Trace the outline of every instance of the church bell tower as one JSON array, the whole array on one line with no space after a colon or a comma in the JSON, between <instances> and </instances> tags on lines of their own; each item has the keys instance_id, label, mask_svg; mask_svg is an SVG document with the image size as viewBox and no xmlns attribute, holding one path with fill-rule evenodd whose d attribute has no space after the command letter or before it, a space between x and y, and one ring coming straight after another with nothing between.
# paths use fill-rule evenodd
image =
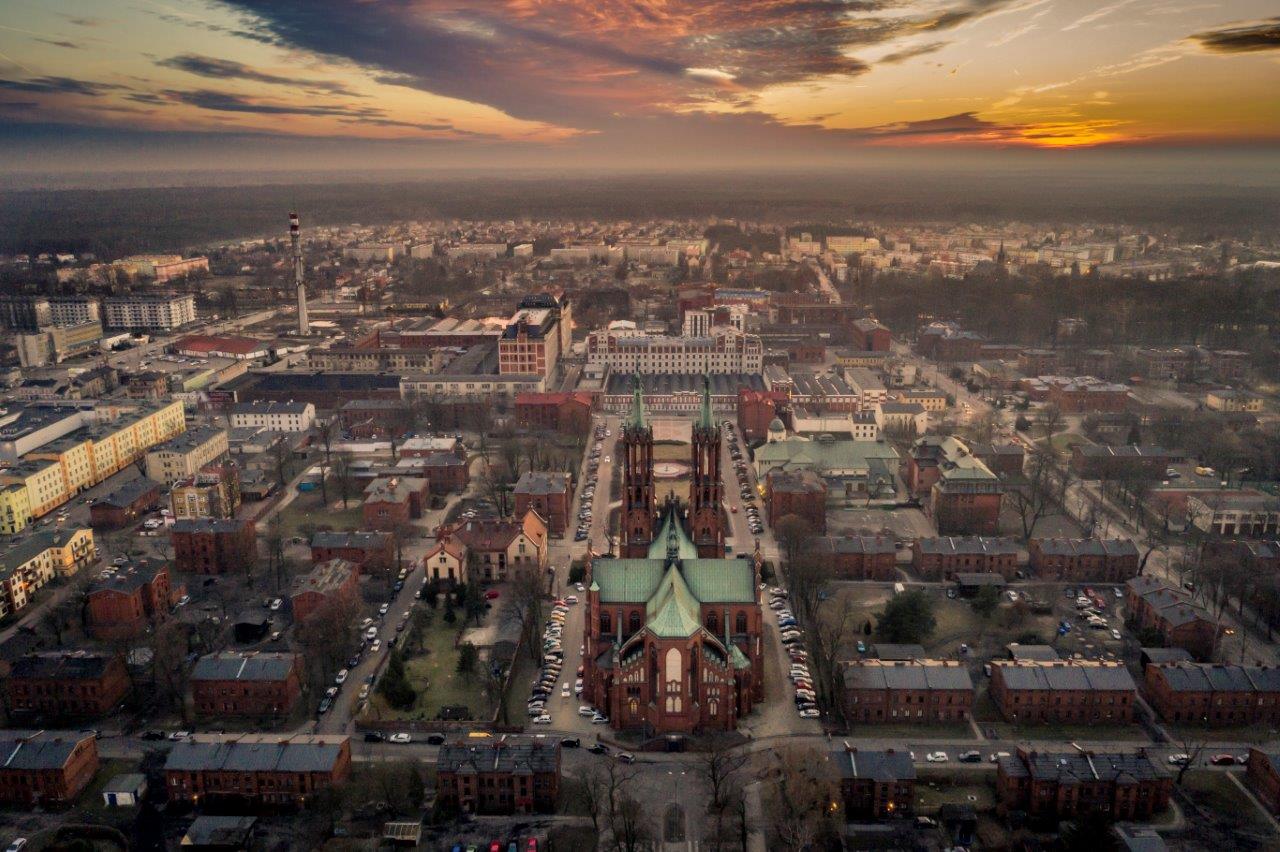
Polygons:
<instances>
[{"instance_id":1,"label":"church bell tower","mask_svg":"<svg viewBox=\"0 0 1280 852\"><path fill-rule=\"evenodd\" d=\"M689 536L696 545L699 558L724 559L725 547L725 534L723 522L721 465L721 429L713 417L710 395L710 378L704 374L701 411L692 433L692 475L688 521Z\"/></svg>"}]
</instances>

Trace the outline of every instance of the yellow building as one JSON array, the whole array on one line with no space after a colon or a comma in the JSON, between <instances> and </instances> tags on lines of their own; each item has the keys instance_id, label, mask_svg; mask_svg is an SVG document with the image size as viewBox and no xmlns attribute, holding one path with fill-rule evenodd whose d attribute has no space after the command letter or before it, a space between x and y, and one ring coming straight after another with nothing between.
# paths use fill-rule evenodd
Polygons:
<instances>
[{"instance_id":1,"label":"yellow building","mask_svg":"<svg viewBox=\"0 0 1280 852\"><path fill-rule=\"evenodd\" d=\"M1257 413L1262 411L1263 405L1262 397L1248 392L1227 389L1208 391L1205 400L1205 406L1211 410L1234 413L1239 412Z\"/></svg>"},{"instance_id":2,"label":"yellow building","mask_svg":"<svg viewBox=\"0 0 1280 852\"><path fill-rule=\"evenodd\" d=\"M71 527L39 534L47 540L51 566L55 573L64 577L72 576L97 559L97 552L92 529Z\"/></svg>"},{"instance_id":3,"label":"yellow building","mask_svg":"<svg viewBox=\"0 0 1280 852\"><path fill-rule=\"evenodd\" d=\"M928 412L932 413L945 412L947 404L947 396L944 392L933 389L909 389L896 392L897 399L904 403L918 403Z\"/></svg>"},{"instance_id":4,"label":"yellow building","mask_svg":"<svg viewBox=\"0 0 1280 852\"><path fill-rule=\"evenodd\" d=\"M68 494L68 499L91 487L99 481L96 472L92 441L86 436L75 433L57 440L27 455L26 460L52 461L58 463L62 471L63 481Z\"/></svg>"},{"instance_id":5,"label":"yellow building","mask_svg":"<svg viewBox=\"0 0 1280 852\"><path fill-rule=\"evenodd\" d=\"M86 528L72 528L34 534L0 552L0 617L19 611L27 605L32 595L58 575L66 577L74 574L97 559L92 531Z\"/></svg>"},{"instance_id":6,"label":"yellow building","mask_svg":"<svg viewBox=\"0 0 1280 852\"><path fill-rule=\"evenodd\" d=\"M0 486L0 534L11 535L15 534L28 525L32 518L27 488L23 485L15 482Z\"/></svg>"},{"instance_id":7,"label":"yellow building","mask_svg":"<svg viewBox=\"0 0 1280 852\"><path fill-rule=\"evenodd\" d=\"M229 450L228 433L222 428L208 426L194 429L154 447L146 453L146 476L155 481L170 485L196 474L205 466L225 456Z\"/></svg>"},{"instance_id":8,"label":"yellow building","mask_svg":"<svg viewBox=\"0 0 1280 852\"><path fill-rule=\"evenodd\" d=\"M38 518L48 513L69 499L68 491L61 464L56 460L27 458L13 467L0 471L0 483L23 485L26 489L32 518Z\"/></svg>"}]
</instances>

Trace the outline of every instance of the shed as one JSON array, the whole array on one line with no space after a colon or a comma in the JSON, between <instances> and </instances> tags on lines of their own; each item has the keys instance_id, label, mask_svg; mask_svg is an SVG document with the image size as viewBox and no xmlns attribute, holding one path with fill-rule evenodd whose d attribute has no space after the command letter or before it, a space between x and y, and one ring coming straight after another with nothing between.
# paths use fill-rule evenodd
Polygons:
<instances>
[{"instance_id":1,"label":"shed","mask_svg":"<svg viewBox=\"0 0 1280 852\"><path fill-rule=\"evenodd\" d=\"M104 803L107 807L134 807L140 804L145 795L147 788L146 776L140 773L126 773L113 776L104 786L102 792Z\"/></svg>"}]
</instances>

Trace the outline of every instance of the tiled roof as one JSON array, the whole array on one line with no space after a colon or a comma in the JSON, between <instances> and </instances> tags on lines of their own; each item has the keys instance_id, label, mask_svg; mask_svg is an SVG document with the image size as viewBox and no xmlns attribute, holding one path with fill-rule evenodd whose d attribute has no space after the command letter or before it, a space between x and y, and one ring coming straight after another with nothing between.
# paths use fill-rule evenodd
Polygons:
<instances>
[{"instance_id":1,"label":"tiled roof","mask_svg":"<svg viewBox=\"0 0 1280 852\"><path fill-rule=\"evenodd\" d=\"M192 669L191 679L199 681L284 681L297 664L296 655L284 653L248 653L225 652L202 656Z\"/></svg>"},{"instance_id":2,"label":"tiled roof","mask_svg":"<svg viewBox=\"0 0 1280 852\"><path fill-rule=\"evenodd\" d=\"M872 780L880 782L890 782L915 779L917 774L908 749L882 751L853 749L831 752L828 757L843 778Z\"/></svg>"},{"instance_id":3,"label":"tiled roof","mask_svg":"<svg viewBox=\"0 0 1280 852\"><path fill-rule=\"evenodd\" d=\"M932 690L949 690L972 691L974 685L966 667L954 661L922 660L902 661L876 660L860 660L849 664L844 670L843 681L846 689Z\"/></svg>"},{"instance_id":4,"label":"tiled roof","mask_svg":"<svg viewBox=\"0 0 1280 852\"><path fill-rule=\"evenodd\" d=\"M1166 778L1169 773L1141 753L1131 753L1029 752L1022 760L1022 754L999 758L998 765L1001 772L1010 777L1030 777L1036 780L1069 783L1104 781L1121 783Z\"/></svg>"},{"instance_id":5,"label":"tiled roof","mask_svg":"<svg viewBox=\"0 0 1280 852\"><path fill-rule=\"evenodd\" d=\"M303 735L288 737L269 735L242 735L235 738L205 737L198 735L196 739L176 742L170 751L164 769L170 771L309 772L332 772L348 737L342 736Z\"/></svg>"},{"instance_id":6,"label":"tiled roof","mask_svg":"<svg viewBox=\"0 0 1280 852\"><path fill-rule=\"evenodd\" d=\"M871 555L896 554L896 544L893 539L882 536L843 536L839 537L825 537L817 540L817 546L821 551L839 554L862 554Z\"/></svg>"},{"instance_id":7,"label":"tiled roof","mask_svg":"<svg viewBox=\"0 0 1280 852\"><path fill-rule=\"evenodd\" d=\"M387 533L370 531L357 531L353 532L335 531L321 531L314 534L311 541L311 547L315 548L336 549L351 549L372 550L381 549L390 537Z\"/></svg>"},{"instance_id":8,"label":"tiled roof","mask_svg":"<svg viewBox=\"0 0 1280 852\"><path fill-rule=\"evenodd\" d=\"M1015 555L1019 552L1018 545L1010 539L976 536L953 537L923 538L916 540L921 552L930 555Z\"/></svg>"},{"instance_id":9,"label":"tiled roof","mask_svg":"<svg viewBox=\"0 0 1280 852\"><path fill-rule=\"evenodd\" d=\"M32 770L60 769L65 766L77 746L83 741L94 737L93 733L48 731L28 732L10 730L0 733L0 768L14 770Z\"/></svg>"},{"instance_id":10,"label":"tiled roof","mask_svg":"<svg viewBox=\"0 0 1280 852\"><path fill-rule=\"evenodd\" d=\"M491 741L479 742L467 740L458 740L447 742L440 748L437 760L437 772L452 772L462 774L478 774L494 772L517 774L549 773L557 771L559 764L559 741L542 741L529 738L506 737L496 742Z\"/></svg>"},{"instance_id":11,"label":"tiled roof","mask_svg":"<svg viewBox=\"0 0 1280 852\"><path fill-rule=\"evenodd\" d=\"M33 654L20 658L12 663L10 677L65 680L96 679L102 677L112 659L108 656L82 651L58 651Z\"/></svg>"},{"instance_id":12,"label":"tiled roof","mask_svg":"<svg viewBox=\"0 0 1280 852\"><path fill-rule=\"evenodd\" d=\"M1007 662L993 661L992 669L999 669L1004 683L1009 690L1083 690L1134 691L1136 686L1126 667L1120 664L1089 664L1060 661L1052 662L1028 661Z\"/></svg>"},{"instance_id":13,"label":"tiled roof","mask_svg":"<svg viewBox=\"0 0 1280 852\"><path fill-rule=\"evenodd\" d=\"M564 494L569 488L570 476L567 472L527 472L523 474L514 486L514 492L518 494L548 495L553 494Z\"/></svg>"},{"instance_id":14,"label":"tiled roof","mask_svg":"<svg viewBox=\"0 0 1280 852\"><path fill-rule=\"evenodd\" d=\"M1138 556L1138 549L1130 539L1080 539L1048 538L1037 540L1040 550L1047 555L1064 556L1090 555L1095 556Z\"/></svg>"}]
</instances>

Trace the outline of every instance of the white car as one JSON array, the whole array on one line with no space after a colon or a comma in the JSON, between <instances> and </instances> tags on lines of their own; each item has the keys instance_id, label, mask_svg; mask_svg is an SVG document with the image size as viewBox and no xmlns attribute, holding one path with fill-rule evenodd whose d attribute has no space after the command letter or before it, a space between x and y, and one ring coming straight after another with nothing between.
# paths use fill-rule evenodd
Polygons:
<instances>
[{"instance_id":1,"label":"white car","mask_svg":"<svg viewBox=\"0 0 1280 852\"><path fill-rule=\"evenodd\" d=\"M340 670L337 674L335 678L335 683L339 685L343 684L347 678L349 673L346 668Z\"/></svg>"},{"instance_id":2,"label":"white car","mask_svg":"<svg viewBox=\"0 0 1280 852\"><path fill-rule=\"evenodd\" d=\"M277 598L271 601L270 608L271 611L278 611L282 608L283 604L283 600L281 598Z\"/></svg>"},{"instance_id":3,"label":"white car","mask_svg":"<svg viewBox=\"0 0 1280 852\"><path fill-rule=\"evenodd\" d=\"M1118 641L1122 638L1119 629L1112 629L1110 632L1112 639Z\"/></svg>"},{"instance_id":4,"label":"white car","mask_svg":"<svg viewBox=\"0 0 1280 852\"><path fill-rule=\"evenodd\" d=\"M404 744L408 744L412 742L411 735L408 733L401 732L390 735L388 739L389 743Z\"/></svg>"},{"instance_id":5,"label":"white car","mask_svg":"<svg viewBox=\"0 0 1280 852\"><path fill-rule=\"evenodd\" d=\"M385 616L389 610L389 603L385 603L380 606L378 611L381 616Z\"/></svg>"},{"instance_id":6,"label":"white car","mask_svg":"<svg viewBox=\"0 0 1280 852\"><path fill-rule=\"evenodd\" d=\"M375 640L377 637L378 631L376 626L371 626L366 630L365 635L366 640L371 641Z\"/></svg>"},{"instance_id":7,"label":"white car","mask_svg":"<svg viewBox=\"0 0 1280 852\"><path fill-rule=\"evenodd\" d=\"M587 705L581 705L578 710L578 715L584 717L591 717L596 715L596 711L591 707Z\"/></svg>"},{"instance_id":8,"label":"white car","mask_svg":"<svg viewBox=\"0 0 1280 852\"><path fill-rule=\"evenodd\" d=\"M561 697L565 699L569 698L571 691L570 685L566 683L562 685L561 693Z\"/></svg>"},{"instance_id":9,"label":"white car","mask_svg":"<svg viewBox=\"0 0 1280 852\"><path fill-rule=\"evenodd\" d=\"M1170 765L1182 766L1190 761L1190 756L1185 753L1176 753L1168 756L1167 760Z\"/></svg>"},{"instance_id":10,"label":"white car","mask_svg":"<svg viewBox=\"0 0 1280 852\"><path fill-rule=\"evenodd\" d=\"M378 653L381 648L381 644L382 644L380 639L375 639L370 647L371 653Z\"/></svg>"},{"instance_id":11,"label":"white car","mask_svg":"<svg viewBox=\"0 0 1280 852\"><path fill-rule=\"evenodd\" d=\"M574 595L570 595L564 600L570 605L576 605L578 602L578 598Z\"/></svg>"},{"instance_id":12,"label":"white car","mask_svg":"<svg viewBox=\"0 0 1280 852\"><path fill-rule=\"evenodd\" d=\"M943 763L948 762L949 758L945 752L937 751L938 752L933 752L926 755L926 761L932 763Z\"/></svg>"},{"instance_id":13,"label":"white car","mask_svg":"<svg viewBox=\"0 0 1280 852\"><path fill-rule=\"evenodd\" d=\"M367 699L370 693L370 685L366 684L361 687L358 697L361 701Z\"/></svg>"},{"instance_id":14,"label":"white car","mask_svg":"<svg viewBox=\"0 0 1280 852\"><path fill-rule=\"evenodd\" d=\"M593 716L591 720L591 724L596 725L601 724L605 724L608 722L608 718L598 713Z\"/></svg>"},{"instance_id":15,"label":"white car","mask_svg":"<svg viewBox=\"0 0 1280 852\"><path fill-rule=\"evenodd\" d=\"M187 595L182 595L178 600L175 605L177 607L182 607L187 605L190 601L190 597Z\"/></svg>"},{"instance_id":16,"label":"white car","mask_svg":"<svg viewBox=\"0 0 1280 852\"><path fill-rule=\"evenodd\" d=\"M820 718L821 714L819 710L812 708L799 711L800 717L810 719Z\"/></svg>"},{"instance_id":17,"label":"white car","mask_svg":"<svg viewBox=\"0 0 1280 852\"><path fill-rule=\"evenodd\" d=\"M538 716L533 719L533 724L543 724L547 725L551 724L551 716L545 713Z\"/></svg>"}]
</instances>

